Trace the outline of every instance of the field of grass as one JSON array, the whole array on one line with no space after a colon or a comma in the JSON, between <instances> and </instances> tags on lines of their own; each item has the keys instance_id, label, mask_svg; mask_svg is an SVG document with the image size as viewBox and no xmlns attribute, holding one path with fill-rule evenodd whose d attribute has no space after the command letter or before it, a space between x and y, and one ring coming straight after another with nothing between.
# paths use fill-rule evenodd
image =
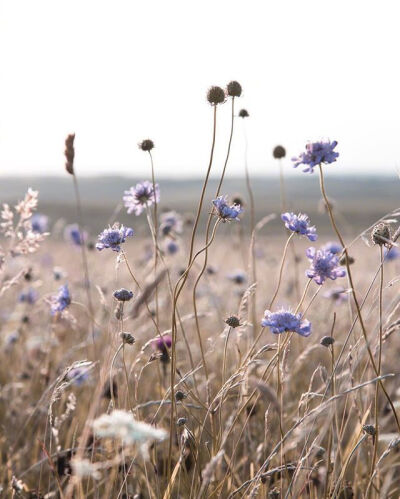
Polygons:
<instances>
[{"instance_id":1,"label":"field of grass","mask_svg":"<svg viewBox=\"0 0 400 499\"><path fill-rule=\"evenodd\" d=\"M64 227L68 217L54 211L49 227L35 228L35 212L46 212L33 190L16 206L3 206L0 270L0 453L0 482L3 497L118 498L231 498L235 497L392 498L400 496L399 349L399 259L396 205L381 204L357 192L362 204L355 210L364 215L356 221L341 203L317 210L325 190L306 200L301 190L287 201L276 183L272 206L260 206L260 185L242 183L245 212L240 214L238 205L209 202L222 194L236 195L206 179L196 187L196 198L184 199L184 217L168 210L181 210L183 200L163 199L163 184L160 180L160 201L154 194L154 184L137 200L141 213L127 215L120 196L106 202L102 227L92 216L84 194L75 220L92 233L88 236L78 227L73 237ZM312 221L292 229L279 216L289 206L297 215L307 203ZM77 198L74 188L73 141L70 137L66 151L72 200ZM132 236L117 225L97 240L92 235L117 221L139 230ZM335 165L323 158L310 180L317 190L319 174ZM315 241L310 226L315 224L320 237ZM313 256L307 248L326 248ZM121 288L130 300L121 301Z\"/></svg>"}]
</instances>

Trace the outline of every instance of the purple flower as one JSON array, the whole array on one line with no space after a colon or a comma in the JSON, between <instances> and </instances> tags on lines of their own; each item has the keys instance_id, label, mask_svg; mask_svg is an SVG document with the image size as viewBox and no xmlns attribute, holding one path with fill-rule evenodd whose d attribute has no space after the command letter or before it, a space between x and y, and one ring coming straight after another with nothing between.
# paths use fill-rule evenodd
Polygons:
<instances>
[{"instance_id":1,"label":"purple flower","mask_svg":"<svg viewBox=\"0 0 400 499\"><path fill-rule=\"evenodd\" d=\"M170 348L172 345L172 339L170 335L167 334L162 336L157 337L154 341L155 346L158 350L163 351L167 348Z\"/></svg>"},{"instance_id":2,"label":"purple flower","mask_svg":"<svg viewBox=\"0 0 400 499\"><path fill-rule=\"evenodd\" d=\"M114 251L119 252L121 249L121 244L125 242L127 237L133 236L134 232L132 228L127 228L122 225L120 226L117 222L113 226L106 229L98 236L98 242L95 247L100 251L107 248L110 248Z\"/></svg>"},{"instance_id":3,"label":"purple flower","mask_svg":"<svg viewBox=\"0 0 400 499\"><path fill-rule=\"evenodd\" d=\"M237 270L227 275L228 279L238 285L246 283L247 279L247 276L245 272L241 270Z\"/></svg>"},{"instance_id":4,"label":"purple flower","mask_svg":"<svg viewBox=\"0 0 400 499\"><path fill-rule=\"evenodd\" d=\"M86 242L87 238L87 232L85 231L80 231L79 226L76 224L73 224L66 226L64 232L64 238L71 243L76 246L80 246Z\"/></svg>"},{"instance_id":5,"label":"purple flower","mask_svg":"<svg viewBox=\"0 0 400 499\"><path fill-rule=\"evenodd\" d=\"M321 248L334 254L339 254L342 252L343 248L340 243L334 242L328 242Z\"/></svg>"},{"instance_id":6,"label":"purple flower","mask_svg":"<svg viewBox=\"0 0 400 499\"><path fill-rule=\"evenodd\" d=\"M172 255L176 254L179 250L179 246L175 241L171 240L166 244L166 250L168 253L168 254Z\"/></svg>"},{"instance_id":7,"label":"purple flower","mask_svg":"<svg viewBox=\"0 0 400 499\"><path fill-rule=\"evenodd\" d=\"M168 235L173 232L180 234L182 231L183 223L182 218L177 212L173 211L169 211L164 213L160 215L160 231L164 236Z\"/></svg>"},{"instance_id":8,"label":"purple flower","mask_svg":"<svg viewBox=\"0 0 400 499\"><path fill-rule=\"evenodd\" d=\"M130 301L133 297L133 292L124 288L121 288L121 289L114 291L113 296L119 301L125 302L126 301Z\"/></svg>"},{"instance_id":9,"label":"purple flower","mask_svg":"<svg viewBox=\"0 0 400 499\"><path fill-rule=\"evenodd\" d=\"M335 162L340 153L333 151L337 144L337 141L329 142L331 141L320 141L322 142L308 143L306 146L306 151L302 153L297 157L292 158L295 168L302 164L307 165L303 172L307 172L314 173L314 167L318 165L323 163L327 164Z\"/></svg>"},{"instance_id":10,"label":"purple flower","mask_svg":"<svg viewBox=\"0 0 400 499\"><path fill-rule=\"evenodd\" d=\"M36 302L38 298L38 294L36 290L32 288L30 288L26 291L22 292L19 296L19 302L23 303L27 303L31 305L32 305Z\"/></svg>"},{"instance_id":11,"label":"purple flower","mask_svg":"<svg viewBox=\"0 0 400 499\"><path fill-rule=\"evenodd\" d=\"M345 268L339 266L339 260L338 256L324 249L316 250L313 246L307 249L306 254L311 263L310 269L306 271L307 277L312 278L318 285L322 285L327 278L334 280L339 277L344 277L346 274Z\"/></svg>"},{"instance_id":12,"label":"purple flower","mask_svg":"<svg viewBox=\"0 0 400 499\"><path fill-rule=\"evenodd\" d=\"M398 259L400 256L400 250L396 247L393 246L391 249L384 248L384 260L387 261L392 261Z\"/></svg>"},{"instance_id":13,"label":"purple flower","mask_svg":"<svg viewBox=\"0 0 400 499\"><path fill-rule=\"evenodd\" d=\"M305 214L299 213L297 216L296 214L287 212L282 214L281 218L285 223L286 228L296 233L307 236L310 241L316 241L317 237L315 226L310 226L310 221L309 217Z\"/></svg>"},{"instance_id":14,"label":"purple flower","mask_svg":"<svg viewBox=\"0 0 400 499\"><path fill-rule=\"evenodd\" d=\"M348 292L345 288L341 287L336 287L326 291L323 295L324 297L330 299L336 303L339 304L346 302L348 298Z\"/></svg>"},{"instance_id":15,"label":"purple flower","mask_svg":"<svg viewBox=\"0 0 400 499\"><path fill-rule=\"evenodd\" d=\"M67 379L77 386L81 386L83 384L89 379L89 375L88 371L80 368L74 368L69 371L67 375Z\"/></svg>"},{"instance_id":16,"label":"purple flower","mask_svg":"<svg viewBox=\"0 0 400 499\"><path fill-rule=\"evenodd\" d=\"M60 287L57 295L52 297L51 302L51 315L55 315L55 314L63 311L69 306L71 302L71 298L67 284Z\"/></svg>"},{"instance_id":17,"label":"purple flower","mask_svg":"<svg viewBox=\"0 0 400 499\"><path fill-rule=\"evenodd\" d=\"M220 196L212 202L217 212L218 217L224 222L234 220L239 220L238 215L244 211L239 204L234 204L229 207L227 200L227 196Z\"/></svg>"},{"instance_id":18,"label":"purple flower","mask_svg":"<svg viewBox=\"0 0 400 499\"><path fill-rule=\"evenodd\" d=\"M155 191L152 183L148 181L142 181L144 182L136 183L136 187L132 187L127 191L125 191L125 195L123 197L124 204L127 209L128 214L134 212L137 216L141 214L144 209L154 203L158 203L160 199L160 193L158 184L155 184Z\"/></svg>"},{"instance_id":19,"label":"purple flower","mask_svg":"<svg viewBox=\"0 0 400 499\"><path fill-rule=\"evenodd\" d=\"M48 231L48 218L45 214L36 213L31 217L31 221L32 231L36 233L44 233Z\"/></svg>"},{"instance_id":20,"label":"purple flower","mask_svg":"<svg viewBox=\"0 0 400 499\"><path fill-rule=\"evenodd\" d=\"M307 338L311 333L311 325L309 321L301 319L301 314L293 314L291 311L282 309L276 312L272 312L268 310L265 311L263 320L260 324L264 327L268 326L273 334L280 334L286 332L295 332Z\"/></svg>"}]
</instances>

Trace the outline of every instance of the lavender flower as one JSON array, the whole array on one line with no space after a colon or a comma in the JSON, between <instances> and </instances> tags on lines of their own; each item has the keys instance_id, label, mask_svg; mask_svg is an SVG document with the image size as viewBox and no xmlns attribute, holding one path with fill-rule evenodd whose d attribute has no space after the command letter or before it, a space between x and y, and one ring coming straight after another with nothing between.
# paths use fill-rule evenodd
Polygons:
<instances>
[{"instance_id":1,"label":"lavender flower","mask_svg":"<svg viewBox=\"0 0 400 499\"><path fill-rule=\"evenodd\" d=\"M180 234L182 231L183 223L182 218L177 212L173 211L169 211L164 213L160 215L160 231L164 236L168 235L173 232Z\"/></svg>"},{"instance_id":2,"label":"lavender flower","mask_svg":"<svg viewBox=\"0 0 400 499\"><path fill-rule=\"evenodd\" d=\"M122 302L129 301L133 298L133 292L124 288L121 288L121 289L114 291L113 295L117 300Z\"/></svg>"},{"instance_id":3,"label":"lavender flower","mask_svg":"<svg viewBox=\"0 0 400 499\"><path fill-rule=\"evenodd\" d=\"M241 270L237 270L227 275L228 279L238 285L246 283L247 279L247 277L246 273Z\"/></svg>"},{"instance_id":4,"label":"lavender flower","mask_svg":"<svg viewBox=\"0 0 400 499\"><path fill-rule=\"evenodd\" d=\"M80 246L84 244L87 239L88 235L86 231L82 231L80 230L78 225L76 224L72 224L67 226L66 225L64 232L64 238L71 243L76 246Z\"/></svg>"},{"instance_id":5,"label":"lavender flower","mask_svg":"<svg viewBox=\"0 0 400 499\"><path fill-rule=\"evenodd\" d=\"M172 340L171 336L166 334L160 337L157 337L154 341L154 345L157 350L161 353L160 357L160 361L164 364L164 366L168 363L170 359L169 354L169 348L171 348L172 344Z\"/></svg>"},{"instance_id":6,"label":"lavender flower","mask_svg":"<svg viewBox=\"0 0 400 499\"><path fill-rule=\"evenodd\" d=\"M334 280L339 277L343 277L347 274L344 268L339 266L339 260L338 256L324 249L316 250L313 246L307 249L306 254L311 263L310 269L306 271L307 277L312 278L318 285L322 285L327 278Z\"/></svg>"},{"instance_id":7,"label":"lavender flower","mask_svg":"<svg viewBox=\"0 0 400 499\"><path fill-rule=\"evenodd\" d=\"M48 230L48 218L45 214L36 213L32 215L31 220L32 231L36 233L38 233L42 234L47 232Z\"/></svg>"},{"instance_id":8,"label":"lavender flower","mask_svg":"<svg viewBox=\"0 0 400 499\"><path fill-rule=\"evenodd\" d=\"M391 261L399 259L400 255L400 251L398 248L394 247L390 248L391 249L384 248L384 260L387 261Z\"/></svg>"},{"instance_id":9,"label":"lavender flower","mask_svg":"<svg viewBox=\"0 0 400 499\"><path fill-rule=\"evenodd\" d=\"M286 228L298 234L307 236L310 241L316 241L317 237L315 226L310 226L310 221L309 217L305 214L299 213L297 216L296 214L287 212L282 214L281 218L285 223Z\"/></svg>"},{"instance_id":10,"label":"lavender flower","mask_svg":"<svg viewBox=\"0 0 400 499\"><path fill-rule=\"evenodd\" d=\"M176 254L179 250L179 246L175 241L171 240L166 244L166 250L168 254L172 255Z\"/></svg>"},{"instance_id":11,"label":"lavender flower","mask_svg":"<svg viewBox=\"0 0 400 499\"><path fill-rule=\"evenodd\" d=\"M328 242L321 248L334 254L339 254L342 252L343 248L340 243L334 242Z\"/></svg>"},{"instance_id":12,"label":"lavender flower","mask_svg":"<svg viewBox=\"0 0 400 499\"><path fill-rule=\"evenodd\" d=\"M24 303L26 303L32 305L36 302L38 298L38 294L36 290L32 288L29 288L29 289L23 292L19 295L19 302Z\"/></svg>"},{"instance_id":13,"label":"lavender flower","mask_svg":"<svg viewBox=\"0 0 400 499\"><path fill-rule=\"evenodd\" d=\"M80 386L86 382L89 378L89 374L88 370L83 369L79 368L73 368L68 372L67 376L68 380L72 382L75 386Z\"/></svg>"},{"instance_id":14,"label":"lavender flower","mask_svg":"<svg viewBox=\"0 0 400 499\"><path fill-rule=\"evenodd\" d=\"M238 215L244 211L239 204L234 204L229 207L227 200L227 196L220 196L212 202L217 212L217 216L224 222L234 220L239 220Z\"/></svg>"},{"instance_id":15,"label":"lavender flower","mask_svg":"<svg viewBox=\"0 0 400 499\"><path fill-rule=\"evenodd\" d=\"M132 228L128 228L118 224L116 222L113 226L106 229L98 236L98 242L95 247L100 251L107 248L110 248L114 251L119 252L121 249L121 245L125 242L127 237L133 236L134 232Z\"/></svg>"},{"instance_id":16,"label":"lavender flower","mask_svg":"<svg viewBox=\"0 0 400 499\"><path fill-rule=\"evenodd\" d=\"M148 181L144 181L137 184L136 183L136 187L132 187L127 191L125 191L125 196L123 196L124 205L127 209L128 214L134 212L137 216L141 214L144 209L154 203L158 203L160 199L160 193L158 184L155 184L155 191L152 183Z\"/></svg>"},{"instance_id":17,"label":"lavender flower","mask_svg":"<svg viewBox=\"0 0 400 499\"><path fill-rule=\"evenodd\" d=\"M331 141L320 141L322 142L308 143L306 146L306 151L302 153L297 157L292 158L295 168L302 164L306 165L306 168L303 169L303 172L307 172L314 173L314 167L318 165L323 163L327 164L335 162L340 153L334 151L338 141L329 142Z\"/></svg>"},{"instance_id":18,"label":"lavender flower","mask_svg":"<svg viewBox=\"0 0 400 499\"><path fill-rule=\"evenodd\" d=\"M260 324L264 327L268 326L273 334L280 334L286 332L295 332L307 338L311 333L311 323L307 320L302 320L301 314L293 314L290 310L286 310L282 308L282 309L276 312L272 312L268 310L265 311L263 320Z\"/></svg>"},{"instance_id":19,"label":"lavender flower","mask_svg":"<svg viewBox=\"0 0 400 499\"><path fill-rule=\"evenodd\" d=\"M51 302L51 315L54 315L65 310L69 306L71 302L71 298L67 284L60 287L57 295L52 297Z\"/></svg>"}]
</instances>

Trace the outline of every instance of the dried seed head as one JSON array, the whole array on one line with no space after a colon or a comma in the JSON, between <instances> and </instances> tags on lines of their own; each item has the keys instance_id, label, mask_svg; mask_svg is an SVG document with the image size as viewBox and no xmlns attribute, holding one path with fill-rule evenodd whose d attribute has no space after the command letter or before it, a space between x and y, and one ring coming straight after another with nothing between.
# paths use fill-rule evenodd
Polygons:
<instances>
[{"instance_id":1,"label":"dried seed head","mask_svg":"<svg viewBox=\"0 0 400 499\"><path fill-rule=\"evenodd\" d=\"M154 147L154 143L153 141L149 139L146 139L144 140L138 144L139 148L144 151L148 152L152 150Z\"/></svg>"},{"instance_id":2,"label":"dried seed head","mask_svg":"<svg viewBox=\"0 0 400 499\"><path fill-rule=\"evenodd\" d=\"M320 341L320 343L322 346L329 347L329 346L334 344L335 341L333 337L328 336L324 336Z\"/></svg>"},{"instance_id":3,"label":"dried seed head","mask_svg":"<svg viewBox=\"0 0 400 499\"><path fill-rule=\"evenodd\" d=\"M346 262L350 265L354 263L355 261L355 259L351 256L347 256L346 258L346 254L344 254L340 257L339 262L342 265L346 265Z\"/></svg>"},{"instance_id":4,"label":"dried seed head","mask_svg":"<svg viewBox=\"0 0 400 499\"><path fill-rule=\"evenodd\" d=\"M125 332L121 332L120 335L123 342L124 343L131 345L135 343L135 339L131 333Z\"/></svg>"},{"instance_id":5,"label":"dried seed head","mask_svg":"<svg viewBox=\"0 0 400 499\"><path fill-rule=\"evenodd\" d=\"M240 321L238 317L234 316L229 316L225 321L225 323L229 326L233 328L236 328L240 326Z\"/></svg>"},{"instance_id":6,"label":"dried seed head","mask_svg":"<svg viewBox=\"0 0 400 499\"><path fill-rule=\"evenodd\" d=\"M74 174L74 157L75 153L74 148L74 144L75 134L69 134L66 139L65 142L65 152L64 152L66 160L65 167L67 172L72 175Z\"/></svg>"},{"instance_id":7,"label":"dried seed head","mask_svg":"<svg viewBox=\"0 0 400 499\"><path fill-rule=\"evenodd\" d=\"M181 401L187 397L187 396L183 391L179 390L175 393L175 398L177 401Z\"/></svg>"},{"instance_id":8,"label":"dried seed head","mask_svg":"<svg viewBox=\"0 0 400 499\"><path fill-rule=\"evenodd\" d=\"M227 94L232 97L240 97L242 92L242 88L240 84L236 81L230 81L232 82L228 83L226 90Z\"/></svg>"},{"instance_id":9,"label":"dried seed head","mask_svg":"<svg viewBox=\"0 0 400 499\"><path fill-rule=\"evenodd\" d=\"M208 102L212 105L217 105L223 103L225 100L225 94L224 90L220 87L216 86L212 86L208 91L207 94L207 98Z\"/></svg>"},{"instance_id":10,"label":"dried seed head","mask_svg":"<svg viewBox=\"0 0 400 499\"><path fill-rule=\"evenodd\" d=\"M375 426L371 424L364 424L362 428L365 433L372 436L375 436L376 432Z\"/></svg>"},{"instance_id":11,"label":"dried seed head","mask_svg":"<svg viewBox=\"0 0 400 499\"><path fill-rule=\"evenodd\" d=\"M375 245L380 245L380 246L384 245L388 245L391 238L390 229L390 227L386 224L382 222L382 223L377 224L373 229L371 235L372 240Z\"/></svg>"},{"instance_id":12,"label":"dried seed head","mask_svg":"<svg viewBox=\"0 0 400 499\"><path fill-rule=\"evenodd\" d=\"M232 203L238 205L240 205L242 208L245 204L245 203L242 197L238 194L237 194L232 197Z\"/></svg>"},{"instance_id":13,"label":"dried seed head","mask_svg":"<svg viewBox=\"0 0 400 499\"><path fill-rule=\"evenodd\" d=\"M244 118L250 117L249 116L249 114L247 110L245 109L241 109L239 112L239 117Z\"/></svg>"},{"instance_id":14,"label":"dried seed head","mask_svg":"<svg viewBox=\"0 0 400 499\"><path fill-rule=\"evenodd\" d=\"M284 147L280 145L277 145L273 150L273 157L276 159L280 159L285 157L286 155L286 151Z\"/></svg>"}]
</instances>

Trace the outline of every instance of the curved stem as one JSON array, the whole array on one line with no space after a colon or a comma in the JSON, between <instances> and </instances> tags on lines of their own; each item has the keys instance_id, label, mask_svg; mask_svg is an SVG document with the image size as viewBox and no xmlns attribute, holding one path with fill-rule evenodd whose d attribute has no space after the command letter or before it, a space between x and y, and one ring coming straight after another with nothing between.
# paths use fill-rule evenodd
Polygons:
<instances>
[{"instance_id":1,"label":"curved stem","mask_svg":"<svg viewBox=\"0 0 400 499\"><path fill-rule=\"evenodd\" d=\"M282 279L283 269L287 253L287 251L289 244L293 237L295 233L293 231L288 238L285 245L281 262L279 270L279 274L278 281L274 294L269 305L268 309L271 310L271 308L274 303L279 291Z\"/></svg>"}]
</instances>

